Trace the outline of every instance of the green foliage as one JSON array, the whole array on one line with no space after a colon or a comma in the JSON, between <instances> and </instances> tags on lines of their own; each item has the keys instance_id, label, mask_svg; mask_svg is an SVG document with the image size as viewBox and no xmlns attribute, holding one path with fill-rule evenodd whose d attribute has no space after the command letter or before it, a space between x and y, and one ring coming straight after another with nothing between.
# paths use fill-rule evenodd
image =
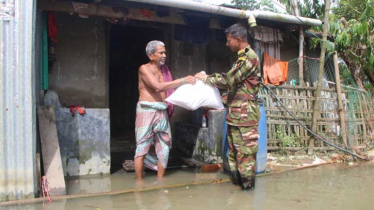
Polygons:
<instances>
[{"instance_id":1,"label":"green foliage","mask_svg":"<svg viewBox=\"0 0 374 210\"><path fill-rule=\"evenodd\" d=\"M374 57L373 53L374 45L374 9L372 0L367 0L366 7L358 19L352 19L348 21L348 26L344 27L343 23L337 23L333 25L331 33L335 38L336 47L338 51L342 53L352 61L355 65L363 70L368 69L374 72Z\"/></svg>"},{"instance_id":2,"label":"green foliage","mask_svg":"<svg viewBox=\"0 0 374 210\"><path fill-rule=\"evenodd\" d=\"M302 2L298 1L298 5L300 14L300 16L305 17L313 18L318 19L323 19L324 15L325 5L322 1L321 3L317 0L305 0Z\"/></svg>"},{"instance_id":3,"label":"green foliage","mask_svg":"<svg viewBox=\"0 0 374 210\"><path fill-rule=\"evenodd\" d=\"M354 0L354 2L346 0L341 0L338 6L339 10L333 9L338 12L335 17L329 22L329 36L335 41L326 41L326 48L327 52L337 51L340 57L346 61L351 73L358 73L363 74L363 72L374 75L374 7L373 0ZM310 41L311 47L316 47L320 44L322 44L322 39L315 38ZM347 14L357 19L350 19L346 22L340 18L343 17L349 17L345 15ZM360 3L365 6L348 5L348 2L356 4ZM356 15L352 15L347 11L349 10L355 11ZM356 11L357 9L361 9L361 11ZM373 85L374 81L370 81ZM346 11L344 14L343 11Z\"/></svg>"},{"instance_id":4,"label":"green foliage","mask_svg":"<svg viewBox=\"0 0 374 210\"><path fill-rule=\"evenodd\" d=\"M286 147L293 147L297 146L296 138L297 140L298 138L299 137L295 134L288 135L286 134L281 130L279 125L277 125L276 128L276 136L278 140L279 138L279 146L283 148Z\"/></svg>"},{"instance_id":5,"label":"green foliage","mask_svg":"<svg viewBox=\"0 0 374 210\"><path fill-rule=\"evenodd\" d=\"M325 8L324 1L320 2L319 0L295 0L297 1L297 5L299 10L300 16L305 17L320 19L323 19L324 13ZM290 14L294 15L295 14L292 7L291 0L280 0L281 3L286 6L287 13Z\"/></svg>"},{"instance_id":6,"label":"green foliage","mask_svg":"<svg viewBox=\"0 0 374 210\"><path fill-rule=\"evenodd\" d=\"M231 3L236 6L244 10L257 10L261 7L260 6L257 2L256 0L232 0Z\"/></svg>"},{"instance_id":7,"label":"green foliage","mask_svg":"<svg viewBox=\"0 0 374 210\"><path fill-rule=\"evenodd\" d=\"M338 4L337 6L332 8L333 14L339 17L344 17L346 20L357 19L359 18L361 13L365 10L367 0L341 0L337 2Z\"/></svg>"},{"instance_id":8,"label":"green foliage","mask_svg":"<svg viewBox=\"0 0 374 210\"><path fill-rule=\"evenodd\" d=\"M259 2L260 8L261 10L266 11L270 11L276 13L281 13L275 8L275 4L271 1L273 0L262 0Z\"/></svg>"},{"instance_id":9,"label":"green foliage","mask_svg":"<svg viewBox=\"0 0 374 210\"><path fill-rule=\"evenodd\" d=\"M258 10L269 11L277 13L281 12L276 9L274 1L277 1L275 0L257 0L259 1L253 0L231 0L231 3L236 6L242 9L247 10ZM304 0L300 1L297 1L298 7L300 12L300 16L314 18L321 18L323 15L325 6L317 0ZM280 2L284 5L285 5L287 13L290 14L294 14L293 10L291 6L290 0L280 0Z\"/></svg>"},{"instance_id":10,"label":"green foliage","mask_svg":"<svg viewBox=\"0 0 374 210\"><path fill-rule=\"evenodd\" d=\"M231 3L236 6L244 10L256 10L269 11L277 13L279 13L279 12L275 7L274 2L273 4L272 0L259 0L259 2L255 0L232 0Z\"/></svg>"},{"instance_id":11,"label":"green foliage","mask_svg":"<svg viewBox=\"0 0 374 210\"><path fill-rule=\"evenodd\" d=\"M355 82L352 76L350 71L346 65L344 65L340 64L339 67L340 72L341 82L342 83L349 86L355 86Z\"/></svg>"}]
</instances>

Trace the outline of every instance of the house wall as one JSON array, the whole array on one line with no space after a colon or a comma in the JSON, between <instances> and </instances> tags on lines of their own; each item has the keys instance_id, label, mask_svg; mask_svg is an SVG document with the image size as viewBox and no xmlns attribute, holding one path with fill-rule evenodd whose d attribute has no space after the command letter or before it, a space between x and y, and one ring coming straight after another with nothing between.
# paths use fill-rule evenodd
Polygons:
<instances>
[{"instance_id":1,"label":"house wall","mask_svg":"<svg viewBox=\"0 0 374 210\"><path fill-rule=\"evenodd\" d=\"M201 71L205 71L208 72L209 65L206 53L207 51L207 46L203 45L191 44L186 42L178 41L174 39L174 28L173 26L169 28L171 35L170 40L170 45L169 49L170 51L168 59L169 59L169 66L173 79L181 78L191 74L192 76ZM193 118L192 113L194 112L175 106L175 112L171 122L172 126L176 122L184 122L191 123Z\"/></svg>"},{"instance_id":2,"label":"house wall","mask_svg":"<svg viewBox=\"0 0 374 210\"><path fill-rule=\"evenodd\" d=\"M231 54L229 49L225 45L225 43L220 43L215 39L214 30L211 30L211 40L208 45L194 44L178 41L174 39L174 28L173 26L169 28L169 33L173 35L169 38L170 46L168 56L168 61L171 72L174 79L180 78L189 75L194 75L200 71L204 71L209 74L220 72L227 72L230 67L229 57ZM195 116L201 114L201 111L191 111L175 106L175 114L171 121L172 126L176 122L180 122L193 123L196 118L200 119L201 116Z\"/></svg>"},{"instance_id":3,"label":"house wall","mask_svg":"<svg viewBox=\"0 0 374 210\"><path fill-rule=\"evenodd\" d=\"M299 65L297 60L299 56L299 43L294 38L290 36L290 37L284 39L283 43L281 47L281 60L284 61L288 61L289 63L288 74L287 81L289 82L293 79L299 80ZM311 80L311 74L313 74L311 71L310 67L316 67L315 63L311 64L311 60L304 59L304 82L310 82ZM319 58L320 54L320 49L310 49L310 47L308 43L308 39L305 40L306 44L304 46L304 55L308 57L315 58ZM317 61L312 61L315 62Z\"/></svg>"},{"instance_id":4,"label":"house wall","mask_svg":"<svg viewBox=\"0 0 374 210\"><path fill-rule=\"evenodd\" d=\"M35 82L35 50L34 46L35 36L35 1L2 1L0 8L0 98L0 159L0 202L13 200L28 199L34 198L38 191L36 156L36 101L35 92L34 88Z\"/></svg>"},{"instance_id":5,"label":"house wall","mask_svg":"<svg viewBox=\"0 0 374 210\"><path fill-rule=\"evenodd\" d=\"M281 51L281 60L283 61L287 61L289 62L287 79L287 83L288 85L290 81L294 79L299 80L299 69L298 64L296 60L299 56L299 45L298 41L294 38L290 36L286 38L283 38L283 42L281 46L280 53Z\"/></svg>"},{"instance_id":6,"label":"house wall","mask_svg":"<svg viewBox=\"0 0 374 210\"><path fill-rule=\"evenodd\" d=\"M105 108L109 107L109 82L108 51L109 37L108 23L104 18L98 17L90 17L86 19L65 13L56 13L57 19L57 25L59 32L59 42L57 46L57 62L55 65L55 71L50 76L50 89L56 90L59 93L61 101L66 105L77 104L91 108ZM165 24L164 29L165 44L168 51L167 64L170 69L174 79L180 78L189 75L193 75L200 71L206 71L208 74L226 72L230 69L230 63L234 56L225 45L225 43L218 42L214 33L216 29L212 29L210 45L193 44L175 40L174 37L174 29L175 25L169 24ZM298 42L291 37L285 38L281 48L281 60L288 61L298 57ZM175 106L175 114L170 123L181 122L191 123L194 119L193 112ZM136 25L140 27L150 26L147 21L137 21ZM298 72L289 71L290 77L297 76ZM124 107L124 110L136 110L131 107ZM133 103L127 105L133 107Z\"/></svg>"},{"instance_id":7,"label":"house wall","mask_svg":"<svg viewBox=\"0 0 374 210\"><path fill-rule=\"evenodd\" d=\"M75 104L81 105L90 108L105 108L109 107L108 51L108 43L107 22L104 18L98 17L90 17L86 19L65 13L55 13L57 21L57 28L59 32L59 42L56 47L57 61L53 73L49 74L50 84L50 89L58 92L61 101L65 106ZM230 66L229 61L226 55L230 55L230 53L223 43L218 43L214 41L209 45L190 44L185 42L174 40L173 36L174 30L173 25L168 25L165 30L165 44L167 45L168 53L167 63L175 79L195 74L201 71L206 71L207 73L222 72L227 72ZM172 121L178 121L191 122L192 119L191 112L177 107ZM218 58L214 54L219 54ZM216 53L221 51L225 53Z\"/></svg>"},{"instance_id":8,"label":"house wall","mask_svg":"<svg viewBox=\"0 0 374 210\"><path fill-rule=\"evenodd\" d=\"M101 17L80 18L75 15L71 15L67 13L56 13L57 29L59 33L59 41L56 47L57 60L53 72L49 74L50 84L50 89L57 91L60 97L61 101L65 106L75 104L90 108L108 108L108 73L107 32L106 34L107 21Z\"/></svg>"},{"instance_id":9,"label":"house wall","mask_svg":"<svg viewBox=\"0 0 374 210\"><path fill-rule=\"evenodd\" d=\"M293 59L298 58L299 54L299 43L294 38L290 37L286 38L284 38L280 49L281 53L281 60L284 61L289 61Z\"/></svg>"}]
</instances>

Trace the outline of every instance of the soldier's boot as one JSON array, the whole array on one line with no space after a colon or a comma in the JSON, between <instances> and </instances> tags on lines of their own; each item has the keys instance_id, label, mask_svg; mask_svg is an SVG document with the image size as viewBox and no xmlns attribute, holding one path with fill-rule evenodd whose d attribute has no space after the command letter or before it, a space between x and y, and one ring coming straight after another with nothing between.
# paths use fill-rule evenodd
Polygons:
<instances>
[{"instance_id":1,"label":"soldier's boot","mask_svg":"<svg viewBox=\"0 0 374 210\"><path fill-rule=\"evenodd\" d=\"M234 185L242 185L240 175L238 171L235 171L231 173L231 180Z\"/></svg>"},{"instance_id":2,"label":"soldier's boot","mask_svg":"<svg viewBox=\"0 0 374 210\"><path fill-rule=\"evenodd\" d=\"M242 177L242 188L245 190L254 189L255 187L255 176L249 176L247 177Z\"/></svg>"}]
</instances>

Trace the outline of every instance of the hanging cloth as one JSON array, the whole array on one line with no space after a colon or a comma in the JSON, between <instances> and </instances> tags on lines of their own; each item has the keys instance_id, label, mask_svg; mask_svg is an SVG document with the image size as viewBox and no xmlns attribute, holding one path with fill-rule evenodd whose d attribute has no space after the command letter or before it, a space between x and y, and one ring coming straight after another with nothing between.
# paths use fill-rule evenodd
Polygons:
<instances>
[{"instance_id":1,"label":"hanging cloth","mask_svg":"<svg viewBox=\"0 0 374 210\"><path fill-rule=\"evenodd\" d=\"M166 65L162 65L161 67L161 71L163 76L163 80L164 82L168 82L173 81L173 79L169 69ZM168 102L165 103L168 105L167 111L169 118L170 119L174 114L174 105ZM174 91L174 89L170 89L165 92L166 98L168 98Z\"/></svg>"},{"instance_id":2,"label":"hanging cloth","mask_svg":"<svg viewBox=\"0 0 374 210\"><path fill-rule=\"evenodd\" d=\"M284 62L277 59L272 58L272 57L265 53L264 52L264 56L263 73L264 85L270 84L277 85L283 84L283 83L287 81L288 67L288 62Z\"/></svg>"},{"instance_id":3,"label":"hanging cloth","mask_svg":"<svg viewBox=\"0 0 374 210\"><path fill-rule=\"evenodd\" d=\"M56 17L54 13L50 12L48 12L48 36L52 42L57 43L58 43L58 32L57 28Z\"/></svg>"}]
</instances>

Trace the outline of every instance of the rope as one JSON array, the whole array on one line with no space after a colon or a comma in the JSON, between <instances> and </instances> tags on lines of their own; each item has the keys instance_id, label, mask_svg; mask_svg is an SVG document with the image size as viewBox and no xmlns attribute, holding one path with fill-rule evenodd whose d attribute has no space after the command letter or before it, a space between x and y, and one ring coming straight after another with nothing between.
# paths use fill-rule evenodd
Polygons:
<instances>
[{"instance_id":1,"label":"rope","mask_svg":"<svg viewBox=\"0 0 374 210\"><path fill-rule=\"evenodd\" d=\"M49 188L49 184L47 179L46 176L43 176L42 179L42 193L43 197L46 197L49 203L50 202L52 201L50 197Z\"/></svg>"}]
</instances>

